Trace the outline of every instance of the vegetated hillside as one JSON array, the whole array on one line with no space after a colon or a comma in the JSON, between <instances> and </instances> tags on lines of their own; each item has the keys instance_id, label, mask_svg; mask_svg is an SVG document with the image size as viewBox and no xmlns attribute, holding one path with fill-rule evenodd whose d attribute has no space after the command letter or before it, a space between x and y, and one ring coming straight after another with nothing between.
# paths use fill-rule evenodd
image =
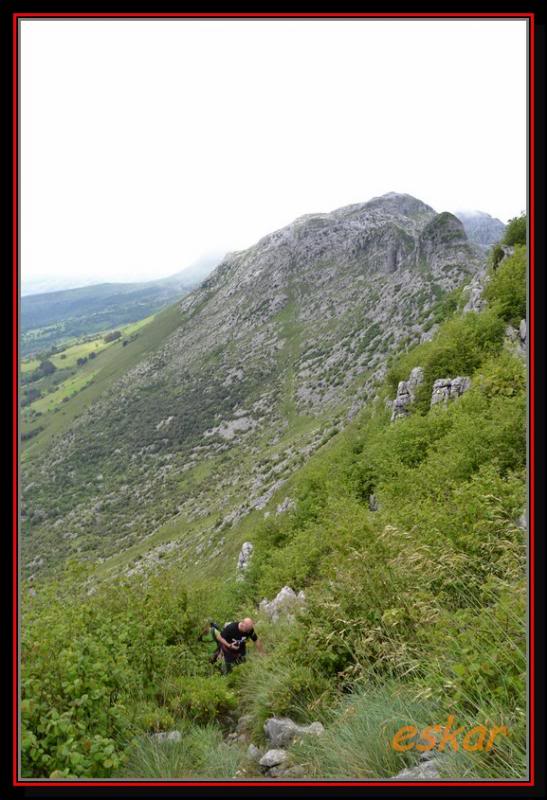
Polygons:
<instances>
[{"instance_id":1,"label":"vegetated hillside","mask_svg":"<svg viewBox=\"0 0 547 800\"><path fill-rule=\"evenodd\" d=\"M229 255L203 284L180 303L157 316L138 342L129 344L116 362L94 376L94 384L66 403L54 422L42 418L23 455L23 561L28 572L58 566L67 555L109 558L104 567L118 566L159 547L163 557L199 564L220 555L228 544L230 526L245 514L263 509L277 489L314 449L356 412L384 374L389 354L433 334L434 325L465 300L459 289L484 271L483 252L468 241L461 224L451 213L438 213L410 195L391 194L326 214L308 215L269 235L247 250ZM142 341L152 343L145 355Z\"/></svg>"},{"instance_id":2,"label":"vegetated hillside","mask_svg":"<svg viewBox=\"0 0 547 800\"><path fill-rule=\"evenodd\" d=\"M204 259L189 268L169 277L155 281L128 283L107 283L64 290L23 296L21 300L21 352L23 356L50 351L68 340L90 335L141 320L190 292L209 273L220 258Z\"/></svg>"},{"instance_id":3,"label":"vegetated hillside","mask_svg":"<svg viewBox=\"0 0 547 800\"><path fill-rule=\"evenodd\" d=\"M64 347L60 345L46 358L43 354L38 358L27 357L21 361L20 388L20 403L22 410L21 420L22 424L21 435L23 443L46 427L50 428L54 420L54 414L58 414L61 409L61 405L92 384L97 388L95 380L98 373L103 374L107 365L113 361L118 364L120 356L119 349L124 348L140 337L148 338L145 328L153 320L152 316L118 329L84 337L79 341Z\"/></svg>"},{"instance_id":4,"label":"vegetated hillside","mask_svg":"<svg viewBox=\"0 0 547 800\"><path fill-rule=\"evenodd\" d=\"M482 299L489 304L479 312L450 311L431 340L412 347L393 360L383 383L342 431L335 434L275 492L263 512L242 518L231 533L237 546L197 571L192 563L172 563L156 575L136 574L110 583L92 562L72 563L61 576L24 583L22 670L23 771L26 776L157 778L256 778L264 774L247 749L250 741L265 750L263 723L270 715L289 716L298 722L323 721L325 733L306 737L288 747L285 765L301 778L373 779L393 777L406 767L416 768L421 778L481 779L526 777L526 521L526 365L525 361L526 251L518 242L512 253L489 270ZM247 662L223 679L207 660L209 648L196 640L204 621L235 619L251 614L268 653L262 659L253 650ZM480 743L483 727L506 726L494 746L432 752L433 767L420 766L416 748L399 753L390 745L394 733L403 726L446 726L449 715ZM275 623L260 600L273 597L285 584L305 593L305 601ZM242 580L236 580L236 553L244 540L255 546ZM393 400L411 389L413 396L398 418ZM149 734L176 730L181 741L164 743ZM246 736L227 736L244 713ZM466 387L461 396L448 396L453 386Z\"/></svg>"}]
</instances>

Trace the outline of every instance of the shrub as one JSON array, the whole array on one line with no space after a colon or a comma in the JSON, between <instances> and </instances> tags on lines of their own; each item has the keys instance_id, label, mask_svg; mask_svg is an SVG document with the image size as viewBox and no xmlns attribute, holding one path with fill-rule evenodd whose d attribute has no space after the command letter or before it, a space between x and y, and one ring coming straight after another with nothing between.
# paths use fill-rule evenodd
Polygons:
<instances>
[{"instance_id":1,"label":"shrub","mask_svg":"<svg viewBox=\"0 0 547 800\"><path fill-rule=\"evenodd\" d=\"M225 677L215 675L206 677L197 676L193 677L180 677L173 686L172 693L168 701L169 707L173 713L200 723L212 722L235 708L238 703L234 692L228 688Z\"/></svg>"},{"instance_id":2,"label":"shrub","mask_svg":"<svg viewBox=\"0 0 547 800\"><path fill-rule=\"evenodd\" d=\"M521 319L526 318L526 267L527 263L526 250L522 245L516 245L514 254L503 261L493 274L483 293L485 298L505 321L518 325Z\"/></svg>"},{"instance_id":3,"label":"shrub","mask_svg":"<svg viewBox=\"0 0 547 800\"><path fill-rule=\"evenodd\" d=\"M527 218L525 214L521 214L520 216L510 219L507 225L503 241L503 243L509 246L520 245L526 245L527 227Z\"/></svg>"}]
</instances>

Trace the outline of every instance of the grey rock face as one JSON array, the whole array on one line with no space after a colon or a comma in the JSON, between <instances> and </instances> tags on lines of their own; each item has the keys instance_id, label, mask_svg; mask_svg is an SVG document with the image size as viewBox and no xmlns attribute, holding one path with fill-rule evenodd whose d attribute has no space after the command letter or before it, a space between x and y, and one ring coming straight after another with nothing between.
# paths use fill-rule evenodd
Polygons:
<instances>
[{"instance_id":1,"label":"grey rock face","mask_svg":"<svg viewBox=\"0 0 547 800\"><path fill-rule=\"evenodd\" d=\"M305 594L301 590L297 595L291 587L285 586L280 591L274 599L270 601L263 599L259 605L259 609L268 616L272 622L277 622L282 615L286 615L295 608L303 606L305 602Z\"/></svg>"},{"instance_id":2,"label":"grey rock face","mask_svg":"<svg viewBox=\"0 0 547 800\"><path fill-rule=\"evenodd\" d=\"M523 319L520 323L518 329L508 324L505 330L505 340L508 347L514 354L524 360L525 360L527 351L527 322Z\"/></svg>"},{"instance_id":3,"label":"grey rock face","mask_svg":"<svg viewBox=\"0 0 547 800\"><path fill-rule=\"evenodd\" d=\"M420 234L417 255L418 263L426 263L435 267L438 266L438 257L441 251L445 254L449 253L456 262L466 258L466 254L469 250L469 243L463 226L459 219L447 211L437 215L428 222Z\"/></svg>"},{"instance_id":4,"label":"grey rock face","mask_svg":"<svg viewBox=\"0 0 547 800\"><path fill-rule=\"evenodd\" d=\"M471 386L471 381L469 377L463 377L459 376L455 378L445 378L436 380L433 385L431 401L431 407L442 402L446 403L449 400L460 396Z\"/></svg>"},{"instance_id":5,"label":"grey rock face","mask_svg":"<svg viewBox=\"0 0 547 800\"><path fill-rule=\"evenodd\" d=\"M482 295L485 287L488 281L487 269L480 269L473 277L470 283L464 289L464 295L467 299L463 308L464 313L474 312L477 313L483 310L487 304Z\"/></svg>"},{"instance_id":6,"label":"grey rock face","mask_svg":"<svg viewBox=\"0 0 547 800\"><path fill-rule=\"evenodd\" d=\"M369 497L369 510L375 512L379 510L379 505L375 494L371 494Z\"/></svg>"},{"instance_id":7,"label":"grey rock face","mask_svg":"<svg viewBox=\"0 0 547 800\"><path fill-rule=\"evenodd\" d=\"M274 718L267 719L264 725L264 732L266 737L274 747L281 747L289 745L297 736L312 735L321 735L324 731L323 725L317 721L307 725L299 725L289 718Z\"/></svg>"},{"instance_id":8,"label":"grey rock face","mask_svg":"<svg viewBox=\"0 0 547 800\"><path fill-rule=\"evenodd\" d=\"M259 763L262 767L269 768L276 766L288 760L288 755L286 751L282 749L270 749L260 758Z\"/></svg>"},{"instance_id":9,"label":"grey rock face","mask_svg":"<svg viewBox=\"0 0 547 800\"><path fill-rule=\"evenodd\" d=\"M454 214L462 223L466 232L468 239L477 244L487 247L495 244L500 241L504 234L506 226L501 221L484 212L478 211L455 211Z\"/></svg>"},{"instance_id":10,"label":"grey rock face","mask_svg":"<svg viewBox=\"0 0 547 800\"><path fill-rule=\"evenodd\" d=\"M253 551L253 546L251 542L245 542L243 544L238 558L236 580L243 580L245 571L248 567L250 563L251 558Z\"/></svg>"},{"instance_id":11,"label":"grey rock face","mask_svg":"<svg viewBox=\"0 0 547 800\"><path fill-rule=\"evenodd\" d=\"M408 415L408 407L415 399L416 391L418 387L423 381L423 369L420 367L416 367L411 372L408 380L399 382L396 399L392 402L392 410L391 421L404 416Z\"/></svg>"}]
</instances>

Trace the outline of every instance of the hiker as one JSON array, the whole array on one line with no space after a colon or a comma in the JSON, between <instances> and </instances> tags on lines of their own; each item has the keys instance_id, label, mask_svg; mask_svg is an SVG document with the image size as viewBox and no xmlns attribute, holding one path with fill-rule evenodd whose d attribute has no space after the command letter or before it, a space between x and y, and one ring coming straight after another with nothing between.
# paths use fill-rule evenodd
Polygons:
<instances>
[{"instance_id":1,"label":"hiker","mask_svg":"<svg viewBox=\"0 0 547 800\"><path fill-rule=\"evenodd\" d=\"M258 641L258 637L254 630L254 623L252 619L248 617L240 621L236 621L226 624L219 633L218 628L213 629L215 637L219 645L219 651L218 655L222 654L223 659L222 664L222 671L225 675L232 671L233 665L245 661L246 653L246 640L249 639L256 643L258 652L263 655L262 643Z\"/></svg>"}]
</instances>

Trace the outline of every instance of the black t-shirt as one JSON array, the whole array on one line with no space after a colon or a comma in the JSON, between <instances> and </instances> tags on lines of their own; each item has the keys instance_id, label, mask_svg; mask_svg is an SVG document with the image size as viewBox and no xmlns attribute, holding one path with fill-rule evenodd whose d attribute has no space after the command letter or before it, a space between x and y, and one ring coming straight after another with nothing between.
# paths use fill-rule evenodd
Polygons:
<instances>
[{"instance_id":1,"label":"black t-shirt","mask_svg":"<svg viewBox=\"0 0 547 800\"><path fill-rule=\"evenodd\" d=\"M253 628L247 634L240 631L238 626L239 622L235 621L228 624L221 630L221 637L230 643L238 643L238 650L224 650L224 657L226 661L235 661L245 655L246 649L246 640L249 639L256 641L258 637Z\"/></svg>"}]
</instances>

